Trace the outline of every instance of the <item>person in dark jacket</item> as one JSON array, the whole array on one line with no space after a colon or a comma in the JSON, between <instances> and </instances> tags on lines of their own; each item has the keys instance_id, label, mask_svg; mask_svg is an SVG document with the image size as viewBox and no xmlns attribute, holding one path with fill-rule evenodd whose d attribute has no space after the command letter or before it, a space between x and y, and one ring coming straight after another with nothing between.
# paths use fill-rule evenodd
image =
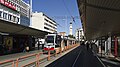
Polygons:
<instances>
[{"instance_id":1,"label":"person in dark jacket","mask_svg":"<svg viewBox=\"0 0 120 67\"><path fill-rule=\"evenodd\" d=\"M87 42L86 44L87 50L89 49L89 45L91 45Z\"/></svg>"},{"instance_id":2,"label":"person in dark jacket","mask_svg":"<svg viewBox=\"0 0 120 67\"><path fill-rule=\"evenodd\" d=\"M82 41L80 45L85 45L84 41Z\"/></svg>"}]
</instances>

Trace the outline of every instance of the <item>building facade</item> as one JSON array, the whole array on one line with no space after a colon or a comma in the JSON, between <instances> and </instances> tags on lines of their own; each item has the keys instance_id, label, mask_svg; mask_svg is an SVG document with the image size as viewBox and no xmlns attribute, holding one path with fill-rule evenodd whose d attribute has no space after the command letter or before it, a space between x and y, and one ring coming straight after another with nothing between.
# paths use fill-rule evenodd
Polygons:
<instances>
[{"instance_id":1,"label":"building facade","mask_svg":"<svg viewBox=\"0 0 120 67\"><path fill-rule=\"evenodd\" d=\"M36 12L32 14L32 22L31 27L37 29L51 33L56 33L57 31L57 23L46 15L44 13L40 12Z\"/></svg>"},{"instance_id":2,"label":"building facade","mask_svg":"<svg viewBox=\"0 0 120 67\"><path fill-rule=\"evenodd\" d=\"M82 28L78 28L77 30L76 28L76 36L75 36L78 41L83 41L84 39L84 33Z\"/></svg>"},{"instance_id":3,"label":"building facade","mask_svg":"<svg viewBox=\"0 0 120 67\"><path fill-rule=\"evenodd\" d=\"M11 33L11 31L14 31L12 30L13 28L10 28L10 27L12 27L12 26L18 26L19 25L19 26L22 26L24 27L27 26L28 27L30 25L30 5L21 0L0 0L0 22L1 24L3 23L3 24L6 24L7 26L2 26L2 25L0 25L1 29L3 28L4 29L4 28L7 28L6 30L7 30L6 33L4 31L0 31L0 47L1 49L0 49L0 57L1 55L10 54L10 53L22 52L24 50L24 47L26 46L25 44L27 44L27 46L29 46L32 51L32 48L34 44L32 45L32 37L30 36L22 34L22 35L16 34L16 33ZM14 23L14 24L7 24L7 23ZM21 30L16 30L20 32ZM7 28L7 26L11 26ZM7 29L10 28L9 31ZM19 27L17 29L19 29ZM4 23L3 22L4 22Z\"/></svg>"},{"instance_id":4,"label":"building facade","mask_svg":"<svg viewBox=\"0 0 120 67\"><path fill-rule=\"evenodd\" d=\"M59 35L64 36L66 36L66 32L59 32Z\"/></svg>"},{"instance_id":5,"label":"building facade","mask_svg":"<svg viewBox=\"0 0 120 67\"><path fill-rule=\"evenodd\" d=\"M24 26L29 26L30 24L30 5L21 0L0 0L0 20L2 20L10 22L17 24L26 25Z\"/></svg>"}]
</instances>

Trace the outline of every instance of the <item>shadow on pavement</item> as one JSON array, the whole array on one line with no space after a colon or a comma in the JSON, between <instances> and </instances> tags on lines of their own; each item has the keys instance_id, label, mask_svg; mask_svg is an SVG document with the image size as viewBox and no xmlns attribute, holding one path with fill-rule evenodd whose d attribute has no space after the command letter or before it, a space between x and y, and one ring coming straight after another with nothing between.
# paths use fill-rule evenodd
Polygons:
<instances>
[{"instance_id":1,"label":"shadow on pavement","mask_svg":"<svg viewBox=\"0 0 120 67\"><path fill-rule=\"evenodd\" d=\"M120 62L117 60L113 58L108 58L102 57L98 57L101 58L102 62L107 66L105 67L120 67Z\"/></svg>"}]
</instances>

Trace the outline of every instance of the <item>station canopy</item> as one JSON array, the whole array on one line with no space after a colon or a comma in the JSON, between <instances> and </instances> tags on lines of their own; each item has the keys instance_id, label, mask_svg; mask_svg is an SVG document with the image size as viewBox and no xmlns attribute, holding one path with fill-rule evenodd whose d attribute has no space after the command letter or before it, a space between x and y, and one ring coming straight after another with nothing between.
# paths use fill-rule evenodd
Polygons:
<instances>
[{"instance_id":1,"label":"station canopy","mask_svg":"<svg viewBox=\"0 0 120 67\"><path fill-rule=\"evenodd\" d=\"M18 24L13 23L1 20L0 21L0 32L5 33L14 34L25 35L29 35L38 37L45 38L43 37L49 33L44 31L43 31L29 27Z\"/></svg>"},{"instance_id":2,"label":"station canopy","mask_svg":"<svg viewBox=\"0 0 120 67\"><path fill-rule=\"evenodd\" d=\"M87 39L93 39L103 36L109 36L116 35L120 35L120 0L77 0L78 6L79 11L82 24L85 35Z\"/></svg>"}]
</instances>

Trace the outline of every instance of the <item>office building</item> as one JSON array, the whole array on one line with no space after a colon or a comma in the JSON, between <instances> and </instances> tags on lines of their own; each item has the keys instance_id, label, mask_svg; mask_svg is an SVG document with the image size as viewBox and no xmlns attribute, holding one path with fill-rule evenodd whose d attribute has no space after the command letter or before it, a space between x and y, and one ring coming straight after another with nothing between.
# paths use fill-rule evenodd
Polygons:
<instances>
[{"instance_id":1,"label":"office building","mask_svg":"<svg viewBox=\"0 0 120 67\"><path fill-rule=\"evenodd\" d=\"M29 26L30 24L30 5L21 0L0 0L0 20L2 20L10 22L17 24L26 25L24 26Z\"/></svg>"},{"instance_id":2,"label":"office building","mask_svg":"<svg viewBox=\"0 0 120 67\"><path fill-rule=\"evenodd\" d=\"M82 28L78 28L77 30L76 28L76 36L75 36L78 41L83 41L84 39L84 33Z\"/></svg>"},{"instance_id":3,"label":"office building","mask_svg":"<svg viewBox=\"0 0 120 67\"><path fill-rule=\"evenodd\" d=\"M48 17L48 16L41 12L34 12L36 13L32 13L32 22L31 27L37 29L51 33L57 33L57 23L52 19Z\"/></svg>"}]
</instances>

